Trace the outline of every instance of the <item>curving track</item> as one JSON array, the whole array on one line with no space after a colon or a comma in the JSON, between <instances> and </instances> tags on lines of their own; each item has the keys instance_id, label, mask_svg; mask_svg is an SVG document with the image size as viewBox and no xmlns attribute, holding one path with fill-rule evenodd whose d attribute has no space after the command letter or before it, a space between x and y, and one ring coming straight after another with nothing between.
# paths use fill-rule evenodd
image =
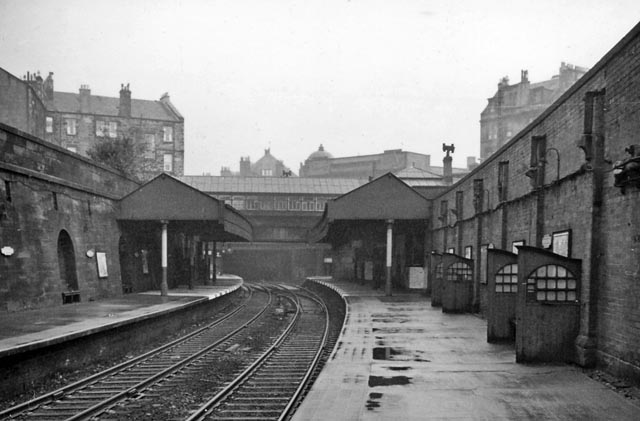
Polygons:
<instances>
[{"instance_id":1,"label":"curving track","mask_svg":"<svg viewBox=\"0 0 640 421\"><path fill-rule=\"evenodd\" d=\"M285 419L293 409L297 400L309 383L320 360L327 341L329 318L327 309L322 301L308 295L297 292L296 297L298 305L294 324L278 340L274 345L223 390L191 415L187 421L202 420L206 419L231 420L249 419L254 420Z\"/></svg>"},{"instance_id":2,"label":"curving track","mask_svg":"<svg viewBox=\"0 0 640 421\"><path fill-rule=\"evenodd\" d=\"M331 350L327 348L329 327L329 315L325 303L311 292L271 287L250 287L251 296L234 312L187 336L127 362L41 397L1 412L0 419L80 420L85 419L118 420L141 419L286 419L296 408L305 392L316 376Z\"/></svg>"}]
</instances>

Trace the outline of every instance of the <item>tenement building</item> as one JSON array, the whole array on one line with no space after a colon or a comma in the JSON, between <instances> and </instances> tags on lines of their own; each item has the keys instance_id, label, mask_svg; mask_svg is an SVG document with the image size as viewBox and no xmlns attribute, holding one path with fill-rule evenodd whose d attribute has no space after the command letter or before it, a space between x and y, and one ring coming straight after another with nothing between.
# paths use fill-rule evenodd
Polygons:
<instances>
[{"instance_id":1,"label":"tenement building","mask_svg":"<svg viewBox=\"0 0 640 421\"><path fill-rule=\"evenodd\" d=\"M82 85L77 93L55 91L52 71L45 79L38 73L28 73L20 80L0 68L0 121L81 155L88 156L88 151L98 143L117 138L127 138L133 141L136 152L138 178L145 180L163 171L180 177L184 172L184 119L165 92L159 100L133 99L129 85L122 85L118 97L93 95L88 85Z\"/></svg>"},{"instance_id":2,"label":"tenement building","mask_svg":"<svg viewBox=\"0 0 640 421\"><path fill-rule=\"evenodd\" d=\"M522 70L520 83L510 84L508 77L502 78L498 84L498 88L494 96L488 99L488 104L481 114L481 160L486 159L495 152L517 133L535 118L582 76L586 73L588 69L564 63L560 65L559 73L548 80L534 83L530 83L527 70Z\"/></svg>"}]
</instances>

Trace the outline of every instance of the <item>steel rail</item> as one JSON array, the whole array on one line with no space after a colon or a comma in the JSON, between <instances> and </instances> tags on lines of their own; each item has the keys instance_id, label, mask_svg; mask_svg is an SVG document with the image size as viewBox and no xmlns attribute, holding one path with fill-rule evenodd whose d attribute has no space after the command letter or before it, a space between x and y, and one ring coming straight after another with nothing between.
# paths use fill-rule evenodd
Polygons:
<instances>
[{"instance_id":1,"label":"steel rail","mask_svg":"<svg viewBox=\"0 0 640 421\"><path fill-rule=\"evenodd\" d=\"M209 352L220 344L231 338L251 324L263 314L269 307L272 301L272 295L269 290L269 299L267 304L264 308L248 321L222 338L188 357L173 365L168 367L133 386L112 396L93 406L67 419L67 421L75 421L85 419L104 411L119 401L130 396L134 396L150 386L167 377L203 355Z\"/></svg>"},{"instance_id":2,"label":"steel rail","mask_svg":"<svg viewBox=\"0 0 640 421\"><path fill-rule=\"evenodd\" d=\"M245 287L250 294L241 305L229 313L202 327L192 332L138 356L68 385L42 395L38 397L6 409L0 412L0 419L11 419L29 411L34 410L46 404L55 402L70 394L81 390L101 380L117 374L146 360L158 355L171 348L186 342L207 330L214 328L223 322L231 318L247 306L254 293L254 289L263 289L254 287ZM267 304L261 313L265 312L269 304ZM133 388L128 388L127 392L131 392Z\"/></svg>"},{"instance_id":3,"label":"steel rail","mask_svg":"<svg viewBox=\"0 0 640 421\"><path fill-rule=\"evenodd\" d=\"M321 344L316 353L316 354L299 386L294 393L279 417L277 421L283 421L292 414L296 405L300 403L299 399L305 389L309 384L312 376L317 368L321 358L325 351L329 333L330 325L329 312L323 300L314 293L308 290L305 292L312 294L311 300L312 299L320 304L325 313L325 328L321 342Z\"/></svg>"},{"instance_id":4,"label":"steel rail","mask_svg":"<svg viewBox=\"0 0 640 421\"><path fill-rule=\"evenodd\" d=\"M279 347L289 335L297 323L302 312L300 303L298 297L294 295L296 298L295 302L296 306L296 312L293 317L290 324L271 347L268 348L265 352L223 389L189 416L185 421L200 421L206 418L211 410L213 409L224 399L232 393L234 389L242 383Z\"/></svg>"}]
</instances>

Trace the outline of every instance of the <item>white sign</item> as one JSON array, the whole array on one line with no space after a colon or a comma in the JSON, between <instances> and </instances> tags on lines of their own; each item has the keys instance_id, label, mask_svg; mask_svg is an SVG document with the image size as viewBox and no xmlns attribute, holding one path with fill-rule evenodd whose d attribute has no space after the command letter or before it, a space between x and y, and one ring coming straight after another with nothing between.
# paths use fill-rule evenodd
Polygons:
<instances>
[{"instance_id":1,"label":"white sign","mask_svg":"<svg viewBox=\"0 0 640 421\"><path fill-rule=\"evenodd\" d=\"M97 252L96 254L98 271L98 275L101 279L102 278L108 277L107 266L106 253L104 252Z\"/></svg>"},{"instance_id":2,"label":"white sign","mask_svg":"<svg viewBox=\"0 0 640 421\"><path fill-rule=\"evenodd\" d=\"M542 241L542 247L546 249L547 249L551 246L552 242L552 238L551 235L547 234L543 236Z\"/></svg>"}]
</instances>

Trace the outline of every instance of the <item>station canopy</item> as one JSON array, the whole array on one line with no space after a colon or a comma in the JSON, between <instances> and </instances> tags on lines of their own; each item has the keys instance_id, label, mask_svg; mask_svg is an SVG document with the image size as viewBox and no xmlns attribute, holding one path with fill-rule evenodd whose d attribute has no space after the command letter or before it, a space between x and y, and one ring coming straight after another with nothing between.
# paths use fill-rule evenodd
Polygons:
<instances>
[{"instance_id":1,"label":"station canopy","mask_svg":"<svg viewBox=\"0 0 640 421\"><path fill-rule=\"evenodd\" d=\"M151 180L120 200L120 209L117 219L126 225L143 229L147 226L156 226L162 221L167 221L170 229L190 235L197 235L204 241L252 241L252 224L235 209L167 174L163 173Z\"/></svg>"},{"instance_id":2,"label":"station canopy","mask_svg":"<svg viewBox=\"0 0 640 421\"><path fill-rule=\"evenodd\" d=\"M345 230L361 221L384 221L388 220L401 221L411 221L428 220L430 210L429 201L392 173L388 173L354 190L327 202L322 218L312 229L309 234L309 241L314 242L330 242Z\"/></svg>"}]
</instances>

